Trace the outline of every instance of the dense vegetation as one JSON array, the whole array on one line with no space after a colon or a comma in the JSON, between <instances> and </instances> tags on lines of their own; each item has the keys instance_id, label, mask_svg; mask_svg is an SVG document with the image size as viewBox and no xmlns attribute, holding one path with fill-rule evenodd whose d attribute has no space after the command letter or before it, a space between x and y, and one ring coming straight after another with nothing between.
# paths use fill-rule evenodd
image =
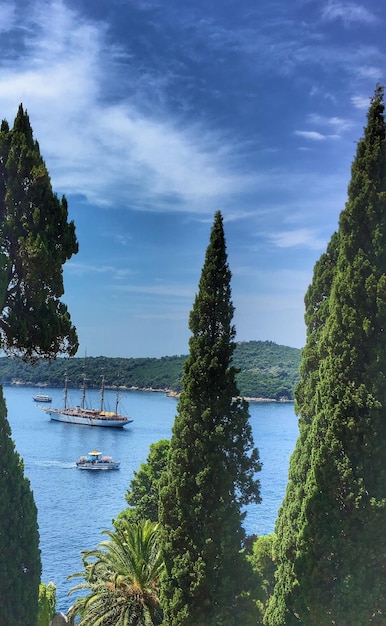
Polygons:
<instances>
[{"instance_id":1,"label":"dense vegetation","mask_svg":"<svg viewBox=\"0 0 386 626\"><path fill-rule=\"evenodd\" d=\"M181 391L181 380L183 365L187 356L166 356L161 358L118 358L96 357L60 359L50 362L40 359L33 365L26 364L20 360L6 357L0 358L0 380L2 384L11 384L17 381L24 384L45 385L62 388L67 370L70 386L75 387L80 386L85 373L88 387L99 387L102 373L104 373L107 386L123 386L144 389L167 389L177 392ZM278 345L270 341L251 341L237 344L234 352L233 363L240 372L236 378L241 395L248 397L255 397L293 400L294 386L299 379L299 372L301 353L299 349Z\"/></svg>"},{"instance_id":2,"label":"dense vegetation","mask_svg":"<svg viewBox=\"0 0 386 626\"><path fill-rule=\"evenodd\" d=\"M37 143L34 139L28 116L20 105L13 128L4 119L0 131L0 347L5 353L20 356L27 362L39 357L54 358L58 353L74 355L78 347L77 335L66 307L60 299L63 294L62 266L78 249L73 222L68 223L67 201L53 193L49 176ZM37 512L29 481L24 475L24 466L12 440L3 393L0 386L0 624L9 626L36 625L39 611L41 619L50 614L49 592L45 599L41 593L38 607L41 566Z\"/></svg>"},{"instance_id":3,"label":"dense vegetation","mask_svg":"<svg viewBox=\"0 0 386 626\"><path fill-rule=\"evenodd\" d=\"M266 614L266 625L271 626L321 626L386 625L385 566L386 542L386 466L384 461L386 454L386 356L385 347L386 309L386 129L384 115L383 89L378 87L372 100L364 135L358 145L346 205L340 216L338 232L333 235L327 251L315 266L313 281L306 296L307 343L304 349L300 382L296 391L296 404L299 415L300 436L291 460L288 487L276 526L278 566L276 586Z\"/></svg>"},{"instance_id":4,"label":"dense vegetation","mask_svg":"<svg viewBox=\"0 0 386 626\"><path fill-rule=\"evenodd\" d=\"M22 624L34 624L37 618L38 596L41 568L37 519L37 511L29 481L24 475L24 467L11 438L11 431L6 417L7 413L1 387L0 390L0 549L1 558L0 567L0 624L15 626Z\"/></svg>"},{"instance_id":5,"label":"dense vegetation","mask_svg":"<svg viewBox=\"0 0 386 626\"><path fill-rule=\"evenodd\" d=\"M155 626L161 625L163 614L159 598L160 577L164 567L162 556L159 547L159 539L158 524L147 520L142 520L137 523L121 520L113 531L105 530L104 534L108 536L107 540L101 542L96 549L83 552L83 571L70 577L82 577L84 581L72 589L72 592L82 589L87 591L87 595L77 599L69 612L70 618L81 618L76 623L80 626Z\"/></svg>"},{"instance_id":6,"label":"dense vegetation","mask_svg":"<svg viewBox=\"0 0 386 626\"><path fill-rule=\"evenodd\" d=\"M250 624L249 617L256 617L256 610L252 601L248 604L244 594L246 581L251 573L251 567L241 550L244 537L242 507L252 502L260 503L260 489L256 474L261 468L258 452L254 445L247 402L239 397L232 358L235 347L235 329L232 323L234 309L231 299L231 274L228 264L221 212L216 212L197 293L189 319L189 327L192 333L189 343L190 352L183 369L182 390L177 409L165 470L162 474L159 495L159 517L161 525L161 546L166 570L161 580L161 598L165 615L163 624L170 626L237 626Z\"/></svg>"},{"instance_id":7,"label":"dense vegetation","mask_svg":"<svg viewBox=\"0 0 386 626\"><path fill-rule=\"evenodd\" d=\"M170 446L170 440L164 439L150 445L150 450L146 462L141 464L139 470L134 472L134 476L130 483L129 488L125 495L126 500L129 506L120 514L120 518L128 519L132 521L138 522L142 519L147 519L154 522L159 522L159 495L161 474L166 468L168 454Z\"/></svg>"},{"instance_id":8,"label":"dense vegetation","mask_svg":"<svg viewBox=\"0 0 386 626\"><path fill-rule=\"evenodd\" d=\"M68 222L68 211L66 198L59 199L52 189L49 174L40 153L38 142L34 140L28 116L21 104L11 131L6 121L2 121L0 134L0 346L7 354L17 354L28 360L38 356L53 358L59 353L74 355L78 347L77 335L66 306L61 299L64 293L62 265L78 251L74 222Z\"/></svg>"}]
</instances>

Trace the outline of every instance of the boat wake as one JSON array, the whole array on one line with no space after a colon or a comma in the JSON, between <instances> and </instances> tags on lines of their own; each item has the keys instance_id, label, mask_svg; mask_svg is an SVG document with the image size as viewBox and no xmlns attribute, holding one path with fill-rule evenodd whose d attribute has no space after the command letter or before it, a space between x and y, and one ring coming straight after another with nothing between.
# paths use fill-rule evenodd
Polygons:
<instances>
[{"instance_id":1,"label":"boat wake","mask_svg":"<svg viewBox=\"0 0 386 626\"><path fill-rule=\"evenodd\" d=\"M76 467L74 463L75 462L64 462L53 460L40 460L32 463L34 466L43 467L52 467L64 469L73 469Z\"/></svg>"}]
</instances>

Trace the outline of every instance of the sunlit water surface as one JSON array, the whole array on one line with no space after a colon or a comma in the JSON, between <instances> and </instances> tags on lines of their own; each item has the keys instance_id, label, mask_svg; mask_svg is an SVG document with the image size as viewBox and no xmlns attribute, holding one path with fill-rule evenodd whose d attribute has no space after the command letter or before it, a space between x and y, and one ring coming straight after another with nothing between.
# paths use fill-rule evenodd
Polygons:
<instances>
[{"instance_id":1,"label":"sunlit water surface","mask_svg":"<svg viewBox=\"0 0 386 626\"><path fill-rule=\"evenodd\" d=\"M43 567L42 580L47 583L52 580L57 587L57 609L66 613L75 596L68 597L68 592L79 580L67 580L68 575L82 570L81 550L95 548L103 538L102 530L111 528L113 518L126 507L125 494L134 473L148 456L150 444L170 436L177 405L176 400L161 393L125 392L121 411L134 417L134 422L123 429L111 429L55 423L31 400L34 393L43 392L53 396L52 406L61 406L63 393L57 389L42 389L18 386L4 386L8 416L17 450L24 460L26 477L30 480L37 506ZM244 524L247 533L267 534L273 531L278 508L282 501L286 486L289 458L295 446L298 430L293 404L250 403L250 414L255 444L258 448L263 467L260 473L262 504L249 506ZM120 470L109 472L90 472L77 470L75 459L95 448L121 462ZM75 405L80 403L80 392L72 390L70 400ZM90 391L90 400L93 406L98 406L99 393ZM115 394L107 390L107 400L114 407Z\"/></svg>"}]
</instances>

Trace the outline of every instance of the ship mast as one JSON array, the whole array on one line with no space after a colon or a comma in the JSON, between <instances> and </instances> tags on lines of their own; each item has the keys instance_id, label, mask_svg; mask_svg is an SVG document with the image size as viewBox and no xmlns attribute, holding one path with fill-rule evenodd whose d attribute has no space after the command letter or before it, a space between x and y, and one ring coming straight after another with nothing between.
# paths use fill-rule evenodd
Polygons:
<instances>
[{"instance_id":1,"label":"ship mast","mask_svg":"<svg viewBox=\"0 0 386 626\"><path fill-rule=\"evenodd\" d=\"M86 379L84 375L83 380L83 381L81 389L82 393L81 400L81 408L83 409L85 408L85 404L86 386Z\"/></svg>"},{"instance_id":2,"label":"ship mast","mask_svg":"<svg viewBox=\"0 0 386 626\"><path fill-rule=\"evenodd\" d=\"M119 398L119 392L117 388L116 395L116 399L115 412L117 416L118 414Z\"/></svg>"},{"instance_id":3,"label":"ship mast","mask_svg":"<svg viewBox=\"0 0 386 626\"><path fill-rule=\"evenodd\" d=\"M83 411L85 409L86 397L86 363L87 353L85 353L84 363L83 368L83 383L81 389L82 393L81 400L81 407Z\"/></svg>"},{"instance_id":4,"label":"ship mast","mask_svg":"<svg viewBox=\"0 0 386 626\"><path fill-rule=\"evenodd\" d=\"M68 377L67 372L66 370L65 378L64 395L64 409L68 408L67 407L68 386Z\"/></svg>"},{"instance_id":5,"label":"ship mast","mask_svg":"<svg viewBox=\"0 0 386 626\"><path fill-rule=\"evenodd\" d=\"M100 407L100 412L103 412L104 410L104 397L105 383L105 379L104 374L100 377L102 378L100 394L101 394Z\"/></svg>"}]
</instances>

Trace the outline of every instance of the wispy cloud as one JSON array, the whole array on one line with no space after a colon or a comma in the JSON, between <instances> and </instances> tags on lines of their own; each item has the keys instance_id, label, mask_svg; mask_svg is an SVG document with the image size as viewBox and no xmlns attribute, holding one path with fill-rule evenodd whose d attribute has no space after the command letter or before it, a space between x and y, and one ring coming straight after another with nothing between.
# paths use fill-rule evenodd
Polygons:
<instances>
[{"instance_id":1,"label":"wispy cloud","mask_svg":"<svg viewBox=\"0 0 386 626\"><path fill-rule=\"evenodd\" d=\"M9 28L15 37L15 45L22 50L22 57L15 61L11 57L0 59L0 102L11 123L20 101L25 103L44 156L48 163L54 186L71 194L82 193L93 203L106 206L118 203L139 209L156 210L167 206L169 210L187 210L197 212L207 212L234 193L250 188L255 184L254 177L234 167L239 147L230 137L220 136L201 122L184 125L176 118L172 118L162 104L152 115L148 110L146 94L139 80L136 94L128 100L111 105L109 87L112 77L119 78L123 70L127 81L132 74L134 86L137 69L118 47L111 45L107 27L84 18L58 0L44 4L34 3L32 12L19 15L22 27L12 31L14 24L9 20ZM151 75L146 78L154 85Z\"/></svg>"},{"instance_id":2,"label":"wispy cloud","mask_svg":"<svg viewBox=\"0 0 386 626\"><path fill-rule=\"evenodd\" d=\"M360 110L366 110L368 109L370 100L368 96L358 95L351 97L351 102L353 103L354 107Z\"/></svg>"},{"instance_id":3,"label":"wispy cloud","mask_svg":"<svg viewBox=\"0 0 386 626\"><path fill-rule=\"evenodd\" d=\"M366 66L361 66L357 68L357 73L360 78L368 79L374 81L374 83L382 80L383 74L383 70L381 67L377 67L369 65L364 65Z\"/></svg>"},{"instance_id":4,"label":"wispy cloud","mask_svg":"<svg viewBox=\"0 0 386 626\"><path fill-rule=\"evenodd\" d=\"M33 127L48 165L55 189L71 194L83 194L90 203L105 207L116 206L154 211L161 210L193 212L202 216L211 215L220 205L226 216L238 219L249 214L250 204L234 211L234 199L237 194L251 195L261 189L262 173L244 158L245 146L229 134L221 133L203 119L191 114L189 124L180 116L172 115L165 104L164 86L172 81L175 68L161 77L148 71L141 72L139 60L130 57L130 52L112 44L107 25L95 22L70 9L60 0L44 2L36 1L14 21L12 5L3 10L9 15L7 26L19 56L17 61L12 53L0 59L0 100L3 114L11 123L20 100L27 106ZM273 30L257 34L257 24L247 32L243 29L230 31L209 20L202 28L201 37L208 35L207 40L221 52L229 43L251 59L255 54L260 63L263 48L268 49L278 67L287 55L296 66L310 62L325 65L330 59L315 38L298 28L291 39L287 31L285 41ZM311 142L329 141L344 132L347 119L328 118L317 128L295 130L295 135ZM130 97L123 98L112 85L122 83L131 84ZM151 108L149 104L149 92L158 105ZM351 58L340 61L355 66ZM267 172L266 180L274 180ZM329 4L331 10L339 4ZM192 25L189 18L186 28Z\"/></svg>"},{"instance_id":5,"label":"wispy cloud","mask_svg":"<svg viewBox=\"0 0 386 626\"><path fill-rule=\"evenodd\" d=\"M329 117L318 114L309 114L307 117L307 124L321 128L325 131L325 129L332 132L322 132L319 130L298 130L294 131L295 135L314 141L323 141L327 139L336 139L340 137L354 126L354 124L351 120L340 118L335 116Z\"/></svg>"},{"instance_id":6,"label":"wispy cloud","mask_svg":"<svg viewBox=\"0 0 386 626\"><path fill-rule=\"evenodd\" d=\"M125 293L133 293L145 295L179 298L192 300L195 292L194 289L181 285L169 284L163 283L159 284L155 283L155 284L144 285L132 284L126 284L118 287L119 291Z\"/></svg>"},{"instance_id":7,"label":"wispy cloud","mask_svg":"<svg viewBox=\"0 0 386 626\"><path fill-rule=\"evenodd\" d=\"M322 11L323 18L330 21L340 19L346 25L357 23L362 24L373 24L378 21L375 15L363 6L352 2L328 2Z\"/></svg>"},{"instance_id":8,"label":"wispy cloud","mask_svg":"<svg viewBox=\"0 0 386 626\"><path fill-rule=\"evenodd\" d=\"M319 114L310 114L308 117L308 121L312 124L330 128L334 129L334 134L338 134L340 135L349 130L355 125L352 120L341 118L335 116L331 117L327 117Z\"/></svg>"},{"instance_id":9,"label":"wispy cloud","mask_svg":"<svg viewBox=\"0 0 386 626\"><path fill-rule=\"evenodd\" d=\"M315 131L303 131L298 130L294 131L295 136L296 135L313 141L324 141L327 137L327 135L325 135L319 132Z\"/></svg>"},{"instance_id":10,"label":"wispy cloud","mask_svg":"<svg viewBox=\"0 0 386 626\"><path fill-rule=\"evenodd\" d=\"M324 248L326 244L325 240L321 238L312 230L304 228L294 230L282 231L270 234L269 238L278 248L290 248L299 246L315 250L319 250Z\"/></svg>"},{"instance_id":11,"label":"wispy cloud","mask_svg":"<svg viewBox=\"0 0 386 626\"><path fill-rule=\"evenodd\" d=\"M126 247L133 242L133 237L130 235L119 233L117 233L112 235L112 237L116 242L122 246Z\"/></svg>"},{"instance_id":12,"label":"wispy cloud","mask_svg":"<svg viewBox=\"0 0 386 626\"><path fill-rule=\"evenodd\" d=\"M71 260L66 265L66 272L70 273L74 276L82 277L87 276L104 275L108 276L112 280L120 280L125 279L133 273L130 270L122 267L116 267L111 265L79 263L79 262Z\"/></svg>"}]
</instances>

